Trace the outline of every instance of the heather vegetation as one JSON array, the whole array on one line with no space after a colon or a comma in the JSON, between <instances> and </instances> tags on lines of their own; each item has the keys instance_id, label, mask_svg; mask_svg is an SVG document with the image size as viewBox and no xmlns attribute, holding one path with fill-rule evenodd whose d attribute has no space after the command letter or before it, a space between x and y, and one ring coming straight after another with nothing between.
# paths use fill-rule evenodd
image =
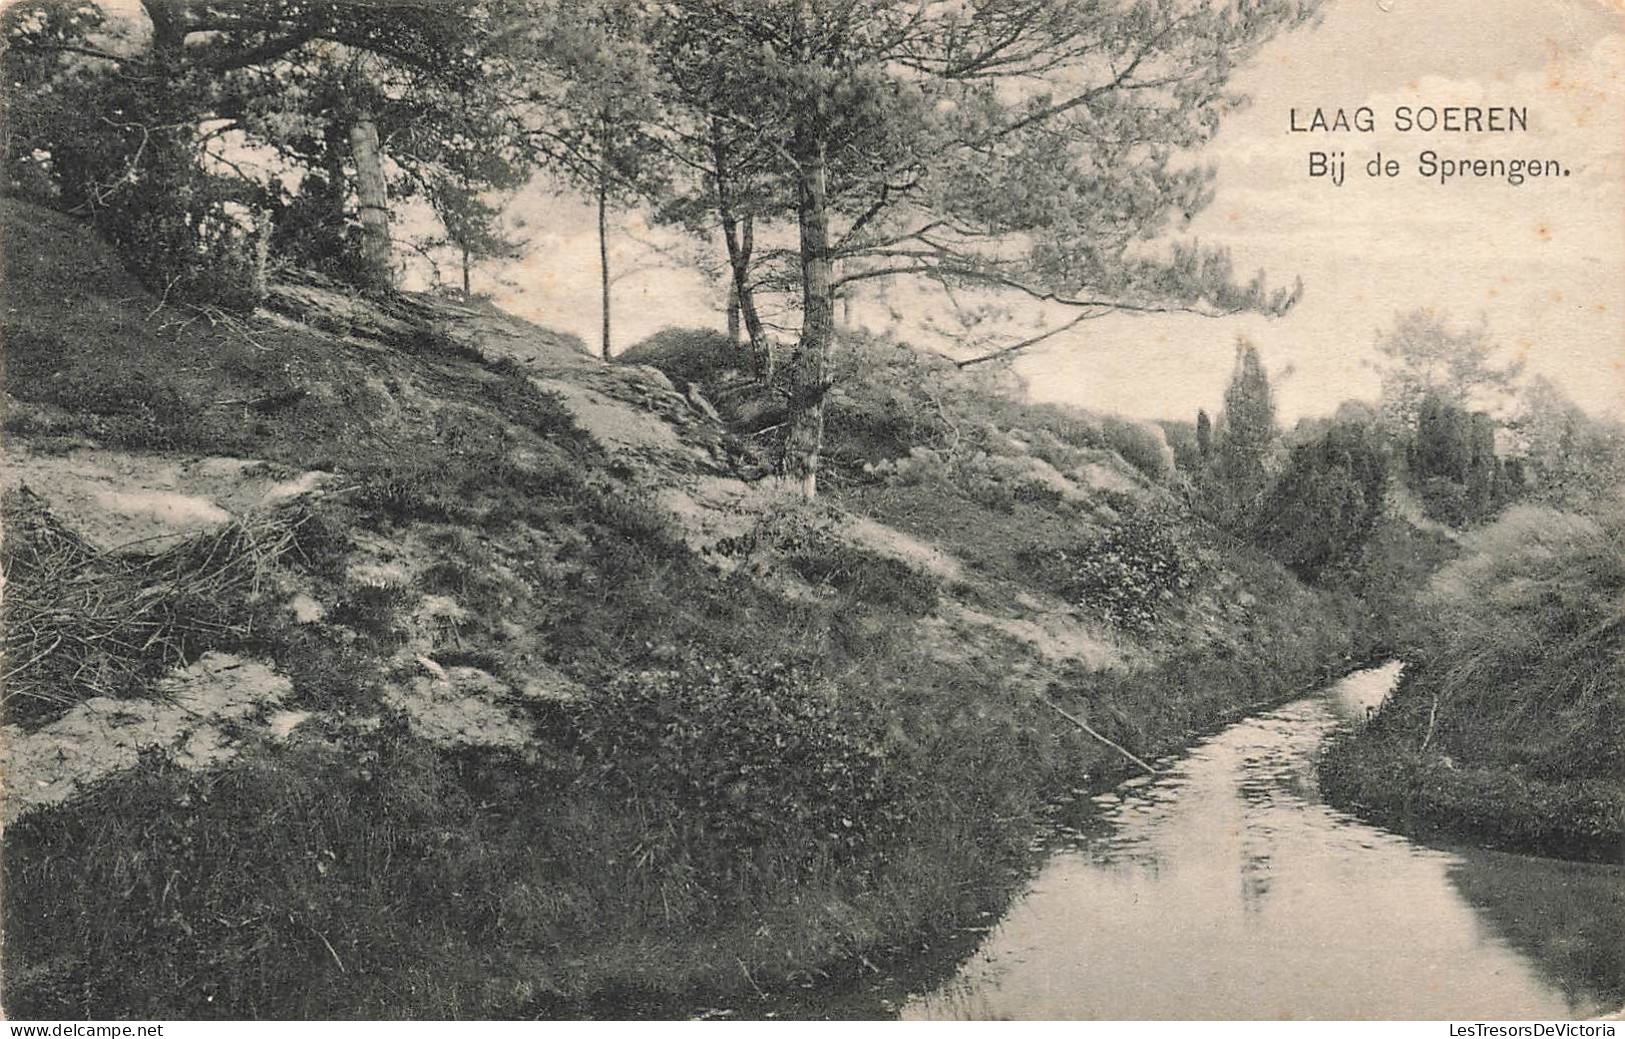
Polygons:
<instances>
[{"instance_id":1,"label":"heather vegetation","mask_svg":"<svg viewBox=\"0 0 1625 1039\"><path fill-rule=\"evenodd\" d=\"M133 560L87 554L40 499L7 494L9 617L49 615L57 574L104 606L81 622L158 641L97 644L95 630L8 626L9 650L27 662L61 633L87 649L72 659L52 651L7 682L13 736L45 731L97 694L138 707L159 693L166 669L224 651L266 659L290 684L281 706L319 718L301 740L261 743L241 721L232 758L189 768L156 749L63 804L38 808L7 824L7 1006L29 1014L476 1016L588 1012L605 1000L658 1013L739 992L792 993L1000 910L1025 874L1051 798L1136 768L1048 706L1053 700L1138 756L1152 757L1245 710L1303 691L1356 663L1399 651L1416 666L1394 703L1340 755L1364 754L1330 786L1397 825L1477 819L1477 834L1588 854L1619 824L1605 748L1613 746L1609 552L1619 528L1529 505L1469 538L1487 539L1419 603L1410 596L1456 547L1397 513L1408 456L1364 410L1248 440L1266 486L1234 490L1164 427L1021 401L1007 372L971 371L885 338L851 335L838 356L823 500L779 499L736 534L702 545L626 479L553 389L576 377L580 345L529 327L472 335L419 299L406 336L357 322L354 298L335 293L369 350L271 310L243 325L144 321L152 304L72 221L8 202L8 240L31 259L13 263L7 336L51 336L51 363L23 349L8 378L10 433L43 454L225 448L293 474L313 463L337 475L342 493L306 499L256 540L227 532ZM628 354L632 408L679 408L684 436L743 479L757 479L779 433L779 391L751 376L748 353L722 334L669 332ZM459 682L495 682L518 740L440 742L399 695L440 670ZM1514 638L1496 665L1531 678L1486 703L1465 671L1436 699L1427 678L1484 658L1476 640ZM1584 458L1522 492L1579 508ZM111 388L172 370L172 394L134 410ZM52 326L63 267L78 269L67 327ZM421 562L375 577L379 549L426 552ZM289 616L291 588L327 604L314 622ZM528 362L482 352L517 336L537 351ZM1207 437L1213 459L1241 410L1231 405ZM1240 364L1230 399L1262 381L1263 364ZM1549 647L1585 631L1559 674ZM162 948L136 966L108 949ZM689 453L652 471L678 482ZM333 315L300 296L304 322ZM686 397L714 403L720 427Z\"/></svg>"},{"instance_id":2,"label":"heather vegetation","mask_svg":"<svg viewBox=\"0 0 1625 1039\"><path fill-rule=\"evenodd\" d=\"M1393 825L1506 847L1615 861L1625 832L1625 786L1621 782L1625 736L1625 650L1620 636L1625 625L1625 526L1617 502L1590 515L1522 504L1470 536L1463 557L1441 570L1424 593L1417 624L1408 634L1407 672L1391 703L1365 731L1332 749L1324 771L1333 795Z\"/></svg>"},{"instance_id":3,"label":"heather vegetation","mask_svg":"<svg viewBox=\"0 0 1625 1039\"><path fill-rule=\"evenodd\" d=\"M1409 665L1400 686L1370 726L1338 743L1327 756L1323 775L1330 796L1399 828L1511 848L1616 861L1625 833L1625 788L1619 780L1618 748L1625 744L1619 698L1625 655L1620 638L1622 612L1620 499L1625 429L1587 416L1542 378L1508 393L1508 371L1488 364L1484 331L1449 335L1435 317L1412 315L1389 338L1426 357L1427 370L1446 373L1432 384L1409 374L1389 378L1388 415L1414 411L1414 425L1402 440L1401 494L1410 495L1424 519L1459 543L1449 554L1458 557L1433 573L1414 563L1437 552L1398 554L1391 539L1381 550L1400 576L1407 567L1419 594L1403 605L1389 603L1391 644ZM1465 402L1515 396L1504 426L1484 411L1467 412ZM1385 572L1375 556L1361 580L1369 589ZM1417 328L1434 328L1433 346L1416 333Z\"/></svg>"}]
</instances>

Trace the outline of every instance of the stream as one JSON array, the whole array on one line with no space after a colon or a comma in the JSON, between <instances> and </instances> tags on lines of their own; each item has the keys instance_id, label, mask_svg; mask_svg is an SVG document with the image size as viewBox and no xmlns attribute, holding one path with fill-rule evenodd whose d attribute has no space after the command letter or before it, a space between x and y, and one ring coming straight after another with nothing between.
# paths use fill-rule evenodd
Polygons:
<instances>
[{"instance_id":1,"label":"stream","mask_svg":"<svg viewBox=\"0 0 1625 1039\"><path fill-rule=\"evenodd\" d=\"M1362 822L1323 803L1313 771L1318 750L1339 725L1359 724L1393 687L1399 664L1356 673L1311 695L1230 726L1159 765L1159 771L1098 796L1087 820L1065 828L1028 889L950 976L894 1003L903 1019L1572 1019L1612 1012L1621 1006L1622 869L1490 852L1431 848Z\"/></svg>"}]
</instances>

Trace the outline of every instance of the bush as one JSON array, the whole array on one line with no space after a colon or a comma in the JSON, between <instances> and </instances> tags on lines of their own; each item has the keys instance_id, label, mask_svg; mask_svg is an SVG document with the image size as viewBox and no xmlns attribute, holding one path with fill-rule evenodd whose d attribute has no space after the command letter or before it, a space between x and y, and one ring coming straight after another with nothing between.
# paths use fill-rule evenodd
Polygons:
<instances>
[{"instance_id":1,"label":"bush","mask_svg":"<svg viewBox=\"0 0 1625 1039\"><path fill-rule=\"evenodd\" d=\"M709 660L693 655L679 669L622 674L569 717L574 746L585 762L582 780L627 803L635 813L666 821L650 835L644 850L653 869L691 864L714 891L722 892L769 872L783 881L814 866L825 853L846 861L882 844L904 820L903 807L890 781L881 720L846 707L836 689L812 670L780 661L755 661L731 655Z\"/></svg>"},{"instance_id":2,"label":"bush","mask_svg":"<svg viewBox=\"0 0 1625 1039\"><path fill-rule=\"evenodd\" d=\"M1415 481L1414 489L1423 509L1424 514L1429 518L1452 527L1465 527L1472 518L1467 486L1444 477L1434 476Z\"/></svg>"},{"instance_id":3,"label":"bush","mask_svg":"<svg viewBox=\"0 0 1625 1039\"><path fill-rule=\"evenodd\" d=\"M1625 658L1619 634L1625 629L1625 511L1617 507L1596 518L1525 505L1514 509L1474 538L1470 554L1440 571L1423 600L1427 621L1418 655L1423 677L1415 694L1437 701L1436 735L1455 751L1477 757L1492 755L1559 776L1619 776L1625 769Z\"/></svg>"},{"instance_id":4,"label":"bush","mask_svg":"<svg viewBox=\"0 0 1625 1039\"><path fill-rule=\"evenodd\" d=\"M1093 415L1076 408L1053 403L1021 404L990 396L990 405L998 421L1007 426L1045 434L1072 448L1087 450L1098 450L1108 446L1099 421Z\"/></svg>"},{"instance_id":5,"label":"bush","mask_svg":"<svg viewBox=\"0 0 1625 1039\"><path fill-rule=\"evenodd\" d=\"M939 589L933 578L916 570L902 561L838 543L807 548L790 555L788 561L793 569L805 579L815 584L826 584L862 603L896 610L909 616L925 616L937 607Z\"/></svg>"},{"instance_id":6,"label":"bush","mask_svg":"<svg viewBox=\"0 0 1625 1039\"><path fill-rule=\"evenodd\" d=\"M614 360L620 363L649 365L659 370L680 389L693 382L704 388L714 384L730 373L750 371L749 345L734 342L725 335L712 329L666 328L615 356Z\"/></svg>"},{"instance_id":7,"label":"bush","mask_svg":"<svg viewBox=\"0 0 1625 1039\"><path fill-rule=\"evenodd\" d=\"M1382 515L1388 486L1388 463L1376 439L1363 426L1338 424L1311 441L1294 447L1285 468L1271 488L1253 531L1254 540L1305 581L1316 582L1354 573Z\"/></svg>"},{"instance_id":8,"label":"bush","mask_svg":"<svg viewBox=\"0 0 1625 1039\"><path fill-rule=\"evenodd\" d=\"M1124 460L1151 479L1159 481L1166 479L1174 469L1174 455L1161 429L1149 424L1108 415L1102 420L1101 429L1107 446L1118 453Z\"/></svg>"},{"instance_id":9,"label":"bush","mask_svg":"<svg viewBox=\"0 0 1625 1039\"><path fill-rule=\"evenodd\" d=\"M950 454L967 445L985 409L966 378L946 358L885 338L847 332L832 362L826 447L831 466L858 470L867 464L906 457L917 447Z\"/></svg>"},{"instance_id":10,"label":"bush","mask_svg":"<svg viewBox=\"0 0 1625 1039\"><path fill-rule=\"evenodd\" d=\"M1130 511L1118 522L1099 533L1064 546L1034 545L1018 552L1018 559L1032 571L1033 579L1071 601L1104 614L1118 629L1143 633L1157 627L1168 603L1192 584L1198 564L1176 536L1172 525L1149 513Z\"/></svg>"},{"instance_id":11,"label":"bush","mask_svg":"<svg viewBox=\"0 0 1625 1039\"><path fill-rule=\"evenodd\" d=\"M1611 843L1616 856L1625 817L1625 657L1619 634L1625 627L1625 511L1617 505L1601 515L1587 516L1530 506L1517 507L1471 538L1467 555L1441 570L1420 600L1406 675L1373 724L1335 750L1326 771L1335 797L1360 802L1384 820L1557 854L1575 854Z\"/></svg>"}]
</instances>

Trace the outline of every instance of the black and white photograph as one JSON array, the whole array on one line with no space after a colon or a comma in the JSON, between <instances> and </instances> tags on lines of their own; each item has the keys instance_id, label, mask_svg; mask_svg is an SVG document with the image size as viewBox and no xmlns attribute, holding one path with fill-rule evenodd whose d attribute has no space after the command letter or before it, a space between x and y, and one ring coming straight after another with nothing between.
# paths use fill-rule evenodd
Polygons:
<instances>
[{"instance_id":1,"label":"black and white photograph","mask_svg":"<svg viewBox=\"0 0 1625 1039\"><path fill-rule=\"evenodd\" d=\"M1625 1011L1625 7L1617 0L0 0L0 1012L14 1035L202 1036L188 1022L783 1022L1117 1022L1369 1022L1433 1023L1407 1034L1485 1035L1468 1022L1562 1022L1506 1035L1611 1036Z\"/></svg>"}]
</instances>

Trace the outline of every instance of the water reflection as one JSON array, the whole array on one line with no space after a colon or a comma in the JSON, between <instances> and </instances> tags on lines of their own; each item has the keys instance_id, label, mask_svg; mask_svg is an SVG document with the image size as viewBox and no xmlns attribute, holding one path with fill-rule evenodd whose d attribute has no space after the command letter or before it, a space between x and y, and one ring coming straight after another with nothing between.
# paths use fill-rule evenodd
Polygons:
<instances>
[{"instance_id":1,"label":"water reflection","mask_svg":"<svg viewBox=\"0 0 1625 1039\"><path fill-rule=\"evenodd\" d=\"M1393 685L1396 667L1353 675L1318 695L1239 723L1193 748L1153 782L1133 783L1095 799L1103 825L1077 835L1071 848L1054 854L1026 894L952 980L905 1005L902 1017L914 1019L1365 1018L1561 1018L1594 1014L1618 1003L1606 980L1610 961L1617 971L1620 919L1586 923L1569 903L1591 899L1608 884L1618 897L1620 871L1504 856L1460 855L1422 847L1333 810L1320 800L1314 774L1314 754L1338 721L1358 719ZM1534 882L1568 915L1548 905L1544 919L1563 919L1577 950L1613 942L1614 960L1578 951L1569 962L1537 955L1547 941L1531 912L1520 912L1518 891Z\"/></svg>"}]
</instances>

